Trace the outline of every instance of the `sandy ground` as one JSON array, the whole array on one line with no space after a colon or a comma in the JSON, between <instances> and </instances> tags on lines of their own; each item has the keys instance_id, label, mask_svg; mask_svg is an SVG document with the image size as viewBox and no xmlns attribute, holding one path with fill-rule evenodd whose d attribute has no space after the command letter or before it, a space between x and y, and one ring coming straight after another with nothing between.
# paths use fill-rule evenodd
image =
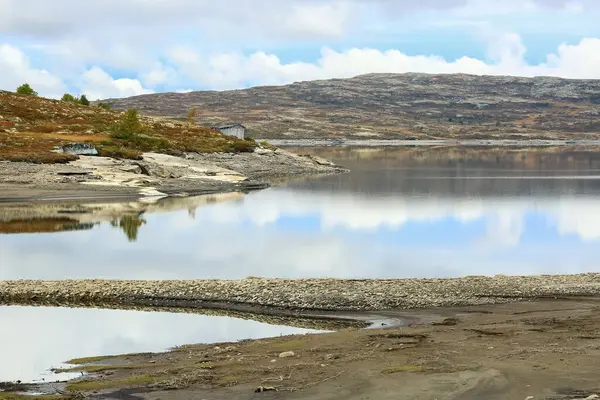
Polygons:
<instances>
[{"instance_id":1,"label":"sandy ground","mask_svg":"<svg viewBox=\"0 0 600 400\"><path fill-rule=\"evenodd\" d=\"M160 400L197 399L217 400L276 399L324 399L488 400L523 399L534 400L593 399L600 394L599 367L600 344L600 298L579 297L495 305L382 312L379 317L411 321L411 327L380 329L349 329L327 334L301 335L252 341L206 345L188 345L160 354L148 354L89 360L78 368L96 373L71 384L69 396L75 396L79 390L91 399L145 399Z\"/></svg>"}]
</instances>

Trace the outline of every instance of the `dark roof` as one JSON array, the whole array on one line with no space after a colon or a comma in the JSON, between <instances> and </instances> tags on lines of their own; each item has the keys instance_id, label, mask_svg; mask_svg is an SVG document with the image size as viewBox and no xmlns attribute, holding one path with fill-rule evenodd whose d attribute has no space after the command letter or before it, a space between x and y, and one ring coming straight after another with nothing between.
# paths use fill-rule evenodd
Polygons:
<instances>
[{"instance_id":1,"label":"dark roof","mask_svg":"<svg viewBox=\"0 0 600 400\"><path fill-rule=\"evenodd\" d=\"M227 124L215 126L211 126L211 129L215 129L217 130L230 128L234 127L239 126L245 129L247 129L246 127L241 124L237 123L229 123L231 124Z\"/></svg>"}]
</instances>

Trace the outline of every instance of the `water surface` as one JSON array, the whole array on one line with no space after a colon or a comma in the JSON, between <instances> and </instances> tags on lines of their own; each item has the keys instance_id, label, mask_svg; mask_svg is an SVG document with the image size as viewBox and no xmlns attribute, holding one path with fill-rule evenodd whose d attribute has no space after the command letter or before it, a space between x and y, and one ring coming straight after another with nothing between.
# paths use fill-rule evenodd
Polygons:
<instances>
[{"instance_id":1,"label":"water surface","mask_svg":"<svg viewBox=\"0 0 600 400\"><path fill-rule=\"evenodd\" d=\"M154 204L118 203L91 215L78 216L68 213L30 219L20 215L0 221L0 279L60 279L83 278L136 279L244 278L250 276L277 277L328 277L351 278L452 277L470 275L574 273L600 271L600 153L594 149L478 149L429 147L425 148L357 148L299 149L328 158L352 169L352 173L295 181L275 188L246 195L234 194L183 199L168 199ZM271 336L305 331L222 317L125 311L13 307L0 307L0 356L0 380L38 380L41 373L71 358L119 353L159 351L179 344L222 341Z\"/></svg>"},{"instance_id":2,"label":"water surface","mask_svg":"<svg viewBox=\"0 0 600 400\"><path fill-rule=\"evenodd\" d=\"M53 374L49 369L67 367L64 362L74 358L130 353L165 351L175 346L187 344L226 342L304 333L317 332L293 327L271 325L237 318L177 313L116 310L2 306L0 310L0 320L2 324L0 331L0 381L49 382L71 378L72 374Z\"/></svg>"},{"instance_id":3,"label":"water surface","mask_svg":"<svg viewBox=\"0 0 600 400\"><path fill-rule=\"evenodd\" d=\"M162 279L273 277L443 277L466 275L564 273L596 271L600 255L597 245L600 240L600 159L595 152L576 152L499 150L405 149L340 149L308 150L352 168L352 173L302 181L250 194L239 199L178 210L172 206L167 212L144 215L133 221L78 225L76 230L51 233L0 235L0 279L54 279L77 278Z\"/></svg>"},{"instance_id":4,"label":"water surface","mask_svg":"<svg viewBox=\"0 0 600 400\"><path fill-rule=\"evenodd\" d=\"M0 235L0 279L54 279L77 278L139 279L242 278L249 276L280 277L447 277L467 275L565 273L597 271L600 259L600 153L594 151L545 149L541 150L431 148L371 149L301 149L329 158L353 170L348 174L298 181L283 186L197 207L185 204L177 210L176 200L163 212L147 214L125 220L79 225L72 231Z\"/></svg>"}]
</instances>

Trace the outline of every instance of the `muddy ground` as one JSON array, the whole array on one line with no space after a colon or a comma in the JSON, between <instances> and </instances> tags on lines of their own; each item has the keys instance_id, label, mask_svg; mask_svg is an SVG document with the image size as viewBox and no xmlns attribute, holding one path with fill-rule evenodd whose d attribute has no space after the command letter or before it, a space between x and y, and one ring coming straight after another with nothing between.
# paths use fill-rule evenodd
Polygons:
<instances>
[{"instance_id":1,"label":"muddy ground","mask_svg":"<svg viewBox=\"0 0 600 400\"><path fill-rule=\"evenodd\" d=\"M67 396L84 396L91 399L150 399L154 400L199 399L215 400L278 399L411 399L428 400L523 399L534 400L593 399L600 394L600 297L580 297L493 305L382 312L380 318L400 318L413 323L410 327L384 329L380 321L375 329L348 329L333 333L294 336L234 343L184 346L162 354L148 354L81 360L78 368L95 374L70 383Z\"/></svg>"}]
</instances>

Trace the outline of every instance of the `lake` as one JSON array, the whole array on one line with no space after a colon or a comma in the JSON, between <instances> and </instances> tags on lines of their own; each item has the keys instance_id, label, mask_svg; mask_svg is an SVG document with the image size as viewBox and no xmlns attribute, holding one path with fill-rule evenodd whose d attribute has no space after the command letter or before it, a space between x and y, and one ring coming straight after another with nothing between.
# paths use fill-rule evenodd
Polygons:
<instances>
[{"instance_id":1,"label":"lake","mask_svg":"<svg viewBox=\"0 0 600 400\"><path fill-rule=\"evenodd\" d=\"M298 180L259 192L186 199L166 199L155 204L146 212L119 218L114 217L115 210L135 210L139 203L111 204L111 217L95 215L74 221L66 216L57 219L22 221L2 225L8 234L0 235L0 279L57 279L80 278L126 279L166 279L276 277L400 278L508 274L512 275L597 272L600 259L600 152L583 148L502 149L480 148L337 148L296 150L325 157L350 168L352 173ZM0 332L0 354L13 354L11 363L0 362L0 380L40 378L40 373L73 357L143 351L159 351L175 345L271 336L308 331L222 317L131 311L0 307L0 320L10 322L10 328Z\"/></svg>"},{"instance_id":2,"label":"lake","mask_svg":"<svg viewBox=\"0 0 600 400\"><path fill-rule=\"evenodd\" d=\"M365 278L446 277L470 275L568 273L596 271L600 255L597 248L600 237L600 155L592 151L541 149L537 150L433 148L371 149L334 149L301 149L329 158L352 169L352 173L299 181L244 196L240 195L196 206L183 203L179 210L175 198L169 211L143 214L137 221L87 224L83 229L53 233L29 233L0 236L0 279L54 279L77 278L133 279L244 278L250 276L275 277L328 277Z\"/></svg>"}]
</instances>

